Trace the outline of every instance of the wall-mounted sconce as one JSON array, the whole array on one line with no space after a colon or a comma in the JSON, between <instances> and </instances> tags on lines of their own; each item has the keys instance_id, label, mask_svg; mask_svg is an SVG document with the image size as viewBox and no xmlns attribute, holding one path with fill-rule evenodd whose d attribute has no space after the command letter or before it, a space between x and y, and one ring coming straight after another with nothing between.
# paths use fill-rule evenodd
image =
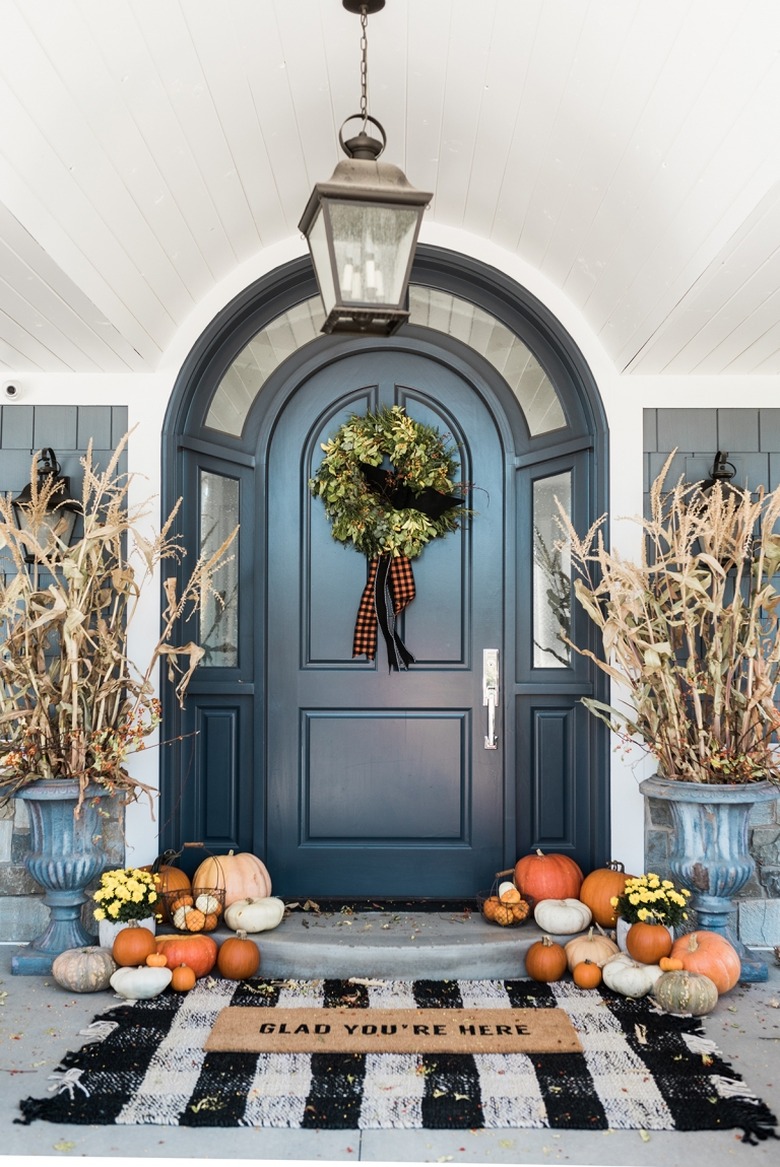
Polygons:
<instances>
[{"instance_id":1,"label":"wall-mounted sconce","mask_svg":"<svg viewBox=\"0 0 780 1167\"><path fill-rule=\"evenodd\" d=\"M27 532L38 542L46 556L56 559L58 547L69 546L74 531L76 520L82 511L80 505L70 497L70 479L60 474L60 467L53 449L45 448L39 453L37 469L37 484L28 483L12 502L17 525L21 532ZM34 498L47 483L47 479L54 479L46 513L33 515ZM26 563L34 563L37 557L29 552L25 557Z\"/></svg>"},{"instance_id":2,"label":"wall-mounted sconce","mask_svg":"<svg viewBox=\"0 0 780 1167\"><path fill-rule=\"evenodd\" d=\"M710 477L703 482L702 489L709 490L719 482L725 486L729 485L736 473L736 468L733 463L728 461L728 452L717 451L715 458L710 474Z\"/></svg>"}]
</instances>

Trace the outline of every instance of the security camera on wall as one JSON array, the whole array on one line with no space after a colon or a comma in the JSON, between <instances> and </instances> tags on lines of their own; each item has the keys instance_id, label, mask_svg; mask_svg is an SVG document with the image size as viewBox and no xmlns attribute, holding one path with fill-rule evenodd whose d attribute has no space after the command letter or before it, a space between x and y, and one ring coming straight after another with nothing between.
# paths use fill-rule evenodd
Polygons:
<instances>
[{"instance_id":1,"label":"security camera on wall","mask_svg":"<svg viewBox=\"0 0 780 1167\"><path fill-rule=\"evenodd\" d=\"M6 382L3 386L3 395L7 400L12 401L18 399L21 392L19 386L13 382Z\"/></svg>"}]
</instances>

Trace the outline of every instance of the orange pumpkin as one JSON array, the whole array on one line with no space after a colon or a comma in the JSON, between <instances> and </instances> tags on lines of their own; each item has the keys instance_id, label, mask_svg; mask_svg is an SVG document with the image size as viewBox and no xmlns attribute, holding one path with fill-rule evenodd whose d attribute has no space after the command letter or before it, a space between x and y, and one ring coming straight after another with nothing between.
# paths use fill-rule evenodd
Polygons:
<instances>
[{"instance_id":1,"label":"orange pumpkin","mask_svg":"<svg viewBox=\"0 0 780 1167\"><path fill-rule=\"evenodd\" d=\"M659 966L664 972L671 971L681 971L683 968L683 962L679 958L669 956L663 957L658 961Z\"/></svg>"},{"instance_id":2,"label":"orange pumpkin","mask_svg":"<svg viewBox=\"0 0 780 1167\"><path fill-rule=\"evenodd\" d=\"M626 947L628 952L637 962L652 965L658 964L661 958L670 956L672 948L672 936L668 929L662 924L653 924L639 921L632 924L626 935Z\"/></svg>"},{"instance_id":3,"label":"orange pumpkin","mask_svg":"<svg viewBox=\"0 0 780 1167\"><path fill-rule=\"evenodd\" d=\"M165 852L156 858L152 864L142 868L157 875L157 884L160 897L156 906L158 916L164 922L170 922L169 907L164 893L178 891L188 891L190 887L190 880L185 872L170 863L164 861L168 858L173 858L178 854L175 852Z\"/></svg>"},{"instance_id":4,"label":"orange pumpkin","mask_svg":"<svg viewBox=\"0 0 780 1167\"><path fill-rule=\"evenodd\" d=\"M167 963L165 956L160 951L156 951L147 955L145 963L148 967L166 967Z\"/></svg>"},{"instance_id":5,"label":"orange pumpkin","mask_svg":"<svg viewBox=\"0 0 780 1167\"><path fill-rule=\"evenodd\" d=\"M741 972L741 961L736 951L729 941L719 933L703 930L682 935L675 941L671 951L671 956L681 960L685 970L704 974L712 980L721 995L731 990L738 982Z\"/></svg>"},{"instance_id":6,"label":"orange pumpkin","mask_svg":"<svg viewBox=\"0 0 780 1167\"><path fill-rule=\"evenodd\" d=\"M204 933L195 933L191 934L174 934L157 937L157 948L166 958L167 967L173 970L184 963L193 969L198 979L210 973L216 963L218 948L216 941L210 936Z\"/></svg>"},{"instance_id":7,"label":"orange pumpkin","mask_svg":"<svg viewBox=\"0 0 780 1167\"><path fill-rule=\"evenodd\" d=\"M132 966L143 965L149 955L155 951L155 936L148 928L138 926L136 922L131 922L128 927L121 929L116 935L112 948L112 956L116 964L120 966Z\"/></svg>"},{"instance_id":8,"label":"orange pumpkin","mask_svg":"<svg viewBox=\"0 0 780 1167\"><path fill-rule=\"evenodd\" d=\"M592 989L597 987L601 984L602 978L602 971L599 965L589 960L579 962L575 967L572 974L575 984L579 987L585 989Z\"/></svg>"},{"instance_id":9,"label":"orange pumpkin","mask_svg":"<svg viewBox=\"0 0 780 1167\"><path fill-rule=\"evenodd\" d=\"M194 970L185 964L181 964L172 971L171 988L176 991L181 992L188 992L195 986L196 980L196 975Z\"/></svg>"},{"instance_id":10,"label":"orange pumpkin","mask_svg":"<svg viewBox=\"0 0 780 1167\"><path fill-rule=\"evenodd\" d=\"M563 947L548 936L544 936L541 940L534 942L526 952L525 963L528 974L534 981L548 983L560 980L567 968L567 958Z\"/></svg>"},{"instance_id":11,"label":"orange pumpkin","mask_svg":"<svg viewBox=\"0 0 780 1167\"><path fill-rule=\"evenodd\" d=\"M626 874L622 864L611 860L605 867L590 872L585 878L580 889L579 899L591 909L594 921L603 927L615 927L617 918L616 909L612 906L611 899L622 895L627 880L634 877Z\"/></svg>"},{"instance_id":12,"label":"orange pumpkin","mask_svg":"<svg viewBox=\"0 0 780 1167\"><path fill-rule=\"evenodd\" d=\"M531 896L536 902L550 898L555 899L578 898L583 881L583 873L577 863L567 855L554 853L544 854L540 849L533 854L526 855L517 861L514 871L514 881L523 894Z\"/></svg>"},{"instance_id":13,"label":"orange pumpkin","mask_svg":"<svg viewBox=\"0 0 780 1167\"><path fill-rule=\"evenodd\" d=\"M271 879L267 869L259 858L248 852L235 853L231 850L227 855L207 857L196 870L192 880L192 887L225 889L225 908L240 899L251 898L264 898L271 895Z\"/></svg>"},{"instance_id":14,"label":"orange pumpkin","mask_svg":"<svg viewBox=\"0 0 780 1167\"><path fill-rule=\"evenodd\" d=\"M234 980L242 980L252 976L256 973L260 965L260 951L255 942L247 938L247 932L239 930L235 936L224 941L219 949L217 960L217 967L220 973L224 978Z\"/></svg>"}]
</instances>

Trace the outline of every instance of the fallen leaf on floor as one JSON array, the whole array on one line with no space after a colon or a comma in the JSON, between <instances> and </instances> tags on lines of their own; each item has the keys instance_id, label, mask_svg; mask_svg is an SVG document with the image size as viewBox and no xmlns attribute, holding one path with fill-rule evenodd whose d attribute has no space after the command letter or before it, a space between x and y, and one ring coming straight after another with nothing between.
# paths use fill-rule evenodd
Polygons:
<instances>
[{"instance_id":1,"label":"fallen leaf on floor","mask_svg":"<svg viewBox=\"0 0 780 1167\"><path fill-rule=\"evenodd\" d=\"M643 1129L639 1129L639 1135L643 1142L647 1142L651 1141L651 1137L647 1131Z\"/></svg>"},{"instance_id":2,"label":"fallen leaf on floor","mask_svg":"<svg viewBox=\"0 0 780 1167\"><path fill-rule=\"evenodd\" d=\"M76 1147L76 1143L72 1141L62 1140L53 1145L53 1150L61 1152L68 1152L72 1150Z\"/></svg>"}]
</instances>

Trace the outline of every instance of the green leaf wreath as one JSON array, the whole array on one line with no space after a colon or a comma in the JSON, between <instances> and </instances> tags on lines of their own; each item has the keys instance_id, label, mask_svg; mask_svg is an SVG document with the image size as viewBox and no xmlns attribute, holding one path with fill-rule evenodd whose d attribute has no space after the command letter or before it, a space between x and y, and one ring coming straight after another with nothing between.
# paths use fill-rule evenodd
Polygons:
<instances>
[{"instance_id":1,"label":"green leaf wreath","mask_svg":"<svg viewBox=\"0 0 780 1167\"><path fill-rule=\"evenodd\" d=\"M461 517L466 513L462 507L448 510L434 518L413 507L397 510L371 488L361 468L361 462L377 468L390 461L394 481L403 483L419 496L427 487L447 496L462 488L453 481L459 465L454 450L434 427L413 421L401 406L395 405L363 416L352 415L330 440L321 445L326 457L309 483L313 495L322 499L336 540L353 546L369 558L382 555L417 557L430 541L457 529Z\"/></svg>"}]
</instances>

